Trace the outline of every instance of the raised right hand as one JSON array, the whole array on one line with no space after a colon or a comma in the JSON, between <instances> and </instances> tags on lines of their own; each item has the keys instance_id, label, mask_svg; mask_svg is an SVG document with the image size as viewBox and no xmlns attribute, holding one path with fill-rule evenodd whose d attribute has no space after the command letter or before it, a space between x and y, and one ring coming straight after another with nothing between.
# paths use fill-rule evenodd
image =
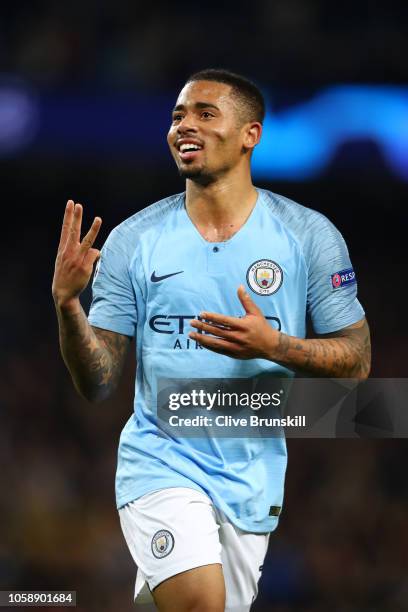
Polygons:
<instances>
[{"instance_id":1,"label":"raised right hand","mask_svg":"<svg viewBox=\"0 0 408 612\"><path fill-rule=\"evenodd\" d=\"M52 288L53 297L56 305L60 307L67 306L78 299L90 280L94 263L99 259L100 253L99 249L92 248L102 223L101 217L95 217L90 229L81 242L82 205L69 200L66 206L56 260Z\"/></svg>"}]
</instances>

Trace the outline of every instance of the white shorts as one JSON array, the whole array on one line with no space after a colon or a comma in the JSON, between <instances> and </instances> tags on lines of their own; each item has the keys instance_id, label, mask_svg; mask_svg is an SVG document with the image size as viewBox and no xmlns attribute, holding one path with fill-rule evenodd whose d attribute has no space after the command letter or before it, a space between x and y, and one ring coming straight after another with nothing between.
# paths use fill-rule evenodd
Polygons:
<instances>
[{"instance_id":1,"label":"white shorts","mask_svg":"<svg viewBox=\"0 0 408 612\"><path fill-rule=\"evenodd\" d=\"M263 564L269 541L269 533L251 533L243 531L232 524L223 512L214 507L209 497L195 489L176 487L151 492L119 509L120 522L128 547L135 562L138 567L135 588L135 603L152 603L151 591L163 581L181 572L204 565L217 563L222 564L226 590L226 610L237 612L247 612L256 597Z\"/></svg>"}]
</instances>

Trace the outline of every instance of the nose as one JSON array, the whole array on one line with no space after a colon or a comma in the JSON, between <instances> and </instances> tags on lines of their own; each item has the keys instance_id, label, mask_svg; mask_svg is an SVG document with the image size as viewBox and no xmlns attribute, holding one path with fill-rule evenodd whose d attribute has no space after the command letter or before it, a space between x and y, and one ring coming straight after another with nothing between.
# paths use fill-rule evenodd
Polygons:
<instances>
[{"instance_id":1,"label":"nose","mask_svg":"<svg viewBox=\"0 0 408 612\"><path fill-rule=\"evenodd\" d=\"M179 134L182 134L188 132L196 132L197 128L194 121L194 117L190 114L186 114L177 125L177 130Z\"/></svg>"}]
</instances>

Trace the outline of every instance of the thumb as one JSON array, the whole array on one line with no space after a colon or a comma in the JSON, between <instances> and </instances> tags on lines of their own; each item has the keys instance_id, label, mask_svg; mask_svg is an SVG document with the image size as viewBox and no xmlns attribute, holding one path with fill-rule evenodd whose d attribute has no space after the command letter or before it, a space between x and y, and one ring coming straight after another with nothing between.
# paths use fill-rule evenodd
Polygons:
<instances>
[{"instance_id":1,"label":"thumb","mask_svg":"<svg viewBox=\"0 0 408 612\"><path fill-rule=\"evenodd\" d=\"M99 250L94 248L90 248L87 252L87 253L84 259L84 263L87 267L89 265L91 268L94 264L94 263L98 261L101 255L100 251Z\"/></svg>"},{"instance_id":2,"label":"thumb","mask_svg":"<svg viewBox=\"0 0 408 612\"><path fill-rule=\"evenodd\" d=\"M262 311L259 308L250 297L248 293L245 290L244 286L240 285L237 292L239 298L241 303L245 310L246 314L259 315L263 315Z\"/></svg>"}]
</instances>

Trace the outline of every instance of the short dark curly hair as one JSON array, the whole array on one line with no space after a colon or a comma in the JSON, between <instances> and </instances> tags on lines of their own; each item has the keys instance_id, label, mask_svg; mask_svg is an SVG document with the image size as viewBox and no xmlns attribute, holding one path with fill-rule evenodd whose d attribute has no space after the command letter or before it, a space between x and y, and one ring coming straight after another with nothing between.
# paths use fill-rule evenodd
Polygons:
<instances>
[{"instance_id":1,"label":"short dark curly hair","mask_svg":"<svg viewBox=\"0 0 408 612\"><path fill-rule=\"evenodd\" d=\"M265 103L263 95L257 85L245 77L227 70L218 68L208 68L195 73L187 79L186 84L195 81L210 81L227 84L232 87L232 93L238 104L242 117L245 122L250 121L256 121L263 123L265 115Z\"/></svg>"}]
</instances>

